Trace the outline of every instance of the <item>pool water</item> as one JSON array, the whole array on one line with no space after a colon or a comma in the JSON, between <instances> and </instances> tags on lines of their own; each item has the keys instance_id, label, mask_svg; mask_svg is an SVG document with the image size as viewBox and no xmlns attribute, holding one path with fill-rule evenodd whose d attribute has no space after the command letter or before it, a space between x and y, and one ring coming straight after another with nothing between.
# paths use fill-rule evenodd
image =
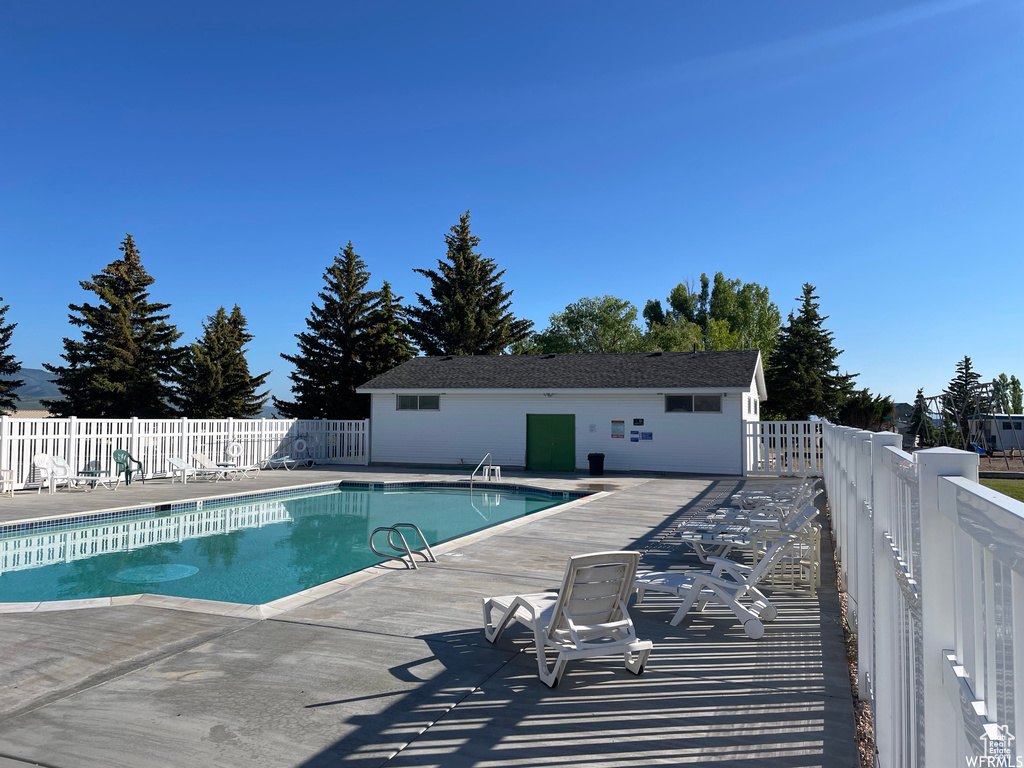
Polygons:
<instances>
[{"instance_id":1,"label":"pool water","mask_svg":"<svg viewBox=\"0 0 1024 768\"><path fill-rule=\"evenodd\" d=\"M560 504L566 499L531 493L465 491L457 489L409 488L398 490L339 489L222 506L211 505L158 516L143 516L0 535L0 602L31 602L118 596L147 593L260 605L340 577L383 561L367 545L374 528L404 522L417 524L432 545Z\"/></svg>"}]
</instances>

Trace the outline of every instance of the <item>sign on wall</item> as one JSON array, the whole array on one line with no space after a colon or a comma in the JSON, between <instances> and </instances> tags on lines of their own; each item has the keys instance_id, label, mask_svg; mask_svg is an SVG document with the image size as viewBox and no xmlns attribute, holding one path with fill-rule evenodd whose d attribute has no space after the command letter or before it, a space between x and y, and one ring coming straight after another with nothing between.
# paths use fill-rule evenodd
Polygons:
<instances>
[{"instance_id":1,"label":"sign on wall","mask_svg":"<svg viewBox=\"0 0 1024 768\"><path fill-rule=\"evenodd\" d=\"M625 420L611 420L611 438L625 438Z\"/></svg>"}]
</instances>

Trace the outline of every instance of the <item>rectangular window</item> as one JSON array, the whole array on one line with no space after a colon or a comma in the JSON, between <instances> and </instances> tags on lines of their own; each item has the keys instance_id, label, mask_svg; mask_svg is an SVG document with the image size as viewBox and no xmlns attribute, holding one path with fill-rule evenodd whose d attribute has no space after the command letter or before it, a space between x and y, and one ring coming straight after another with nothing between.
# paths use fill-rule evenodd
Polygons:
<instances>
[{"instance_id":1,"label":"rectangular window","mask_svg":"<svg viewBox=\"0 0 1024 768\"><path fill-rule=\"evenodd\" d=\"M396 402L396 410L439 410L439 395L397 395Z\"/></svg>"},{"instance_id":2,"label":"rectangular window","mask_svg":"<svg viewBox=\"0 0 1024 768\"><path fill-rule=\"evenodd\" d=\"M1014 428L1018 431L1024 431L1024 422L1015 422L1014 424Z\"/></svg>"},{"instance_id":3,"label":"rectangular window","mask_svg":"<svg viewBox=\"0 0 1024 768\"><path fill-rule=\"evenodd\" d=\"M665 412L721 412L721 395L665 395Z\"/></svg>"},{"instance_id":4,"label":"rectangular window","mask_svg":"<svg viewBox=\"0 0 1024 768\"><path fill-rule=\"evenodd\" d=\"M721 412L721 395L694 395L693 399L694 405L693 410L696 412Z\"/></svg>"},{"instance_id":5,"label":"rectangular window","mask_svg":"<svg viewBox=\"0 0 1024 768\"><path fill-rule=\"evenodd\" d=\"M665 395L665 412L693 412L693 396L689 395Z\"/></svg>"},{"instance_id":6,"label":"rectangular window","mask_svg":"<svg viewBox=\"0 0 1024 768\"><path fill-rule=\"evenodd\" d=\"M1010 431L1013 428L1010 422L1001 422L1002 429L1006 431Z\"/></svg>"}]
</instances>

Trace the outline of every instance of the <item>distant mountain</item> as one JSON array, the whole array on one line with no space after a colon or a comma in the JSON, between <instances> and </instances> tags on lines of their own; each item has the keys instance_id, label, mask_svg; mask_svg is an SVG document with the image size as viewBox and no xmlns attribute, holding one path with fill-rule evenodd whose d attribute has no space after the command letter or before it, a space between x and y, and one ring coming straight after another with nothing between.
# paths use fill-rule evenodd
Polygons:
<instances>
[{"instance_id":1,"label":"distant mountain","mask_svg":"<svg viewBox=\"0 0 1024 768\"><path fill-rule=\"evenodd\" d=\"M51 379L53 375L46 371L41 369L22 368L16 376L0 376L0 379L21 379L25 383L15 391L21 398L60 398L60 391Z\"/></svg>"},{"instance_id":2,"label":"distant mountain","mask_svg":"<svg viewBox=\"0 0 1024 768\"><path fill-rule=\"evenodd\" d=\"M23 411L34 410L45 410L40 403L40 399L61 399L61 393L52 379L53 375L42 369L22 368L16 376L0 376L0 379L21 379L25 383L14 392L21 398L17 404L19 410ZM260 415L261 418L272 418L277 414L269 401Z\"/></svg>"}]
</instances>

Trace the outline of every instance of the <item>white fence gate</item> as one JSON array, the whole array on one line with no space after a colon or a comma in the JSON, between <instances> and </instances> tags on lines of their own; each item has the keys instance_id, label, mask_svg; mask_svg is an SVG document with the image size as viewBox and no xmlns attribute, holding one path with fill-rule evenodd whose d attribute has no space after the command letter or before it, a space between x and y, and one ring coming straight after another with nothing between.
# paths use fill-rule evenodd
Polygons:
<instances>
[{"instance_id":1,"label":"white fence gate","mask_svg":"<svg viewBox=\"0 0 1024 768\"><path fill-rule=\"evenodd\" d=\"M1024 504L978 485L978 455L943 447L904 454L899 434L861 431L827 424L824 429L825 480L843 584L848 592L848 617L858 637L858 669L861 697L869 696L873 707L878 764L884 768L910 767L1015 766L1023 753L1024 705L1016 707L1016 693L1024 690Z\"/></svg>"},{"instance_id":2,"label":"white fence gate","mask_svg":"<svg viewBox=\"0 0 1024 768\"><path fill-rule=\"evenodd\" d=\"M112 452L118 449L126 450L143 464L146 477L163 476L169 471L168 456L191 460L192 453L204 453L215 461L233 461L240 464L259 464L272 456L285 454L319 463L367 464L369 459L369 421L258 419L105 419L55 418L21 419L4 416L0 418L0 469L12 469L15 488L23 488L35 481L31 458L39 453L63 456L74 470L93 469L114 471Z\"/></svg>"},{"instance_id":3,"label":"white fence gate","mask_svg":"<svg viewBox=\"0 0 1024 768\"><path fill-rule=\"evenodd\" d=\"M744 421L742 443L744 475L782 475L821 476L823 472L822 421Z\"/></svg>"}]
</instances>

